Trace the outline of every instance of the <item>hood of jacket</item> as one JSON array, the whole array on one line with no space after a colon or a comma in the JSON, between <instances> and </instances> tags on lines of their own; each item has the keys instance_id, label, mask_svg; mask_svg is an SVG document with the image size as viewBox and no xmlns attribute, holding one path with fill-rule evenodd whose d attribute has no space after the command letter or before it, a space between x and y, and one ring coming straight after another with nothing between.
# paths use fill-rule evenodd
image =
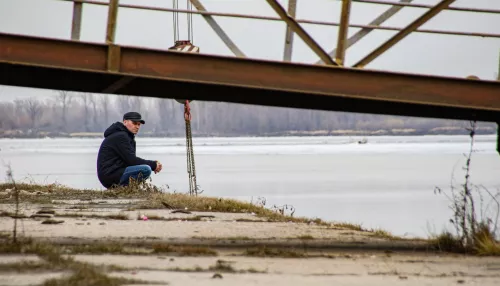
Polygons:
<instances>
[{"instance_id":1,"label":"hood of jacket","mask_svg":"<svg viewBox=\"0 0 500 286\"><path fill-rule=\"evenodd\" d=\"M104 137L107 137L115 133L124 131L125 132L126 132L128 136L133 137L134 137L134 134L127 129L121 122L115 122L105 130L104 135Z\"/></svg>"}]
</instances>

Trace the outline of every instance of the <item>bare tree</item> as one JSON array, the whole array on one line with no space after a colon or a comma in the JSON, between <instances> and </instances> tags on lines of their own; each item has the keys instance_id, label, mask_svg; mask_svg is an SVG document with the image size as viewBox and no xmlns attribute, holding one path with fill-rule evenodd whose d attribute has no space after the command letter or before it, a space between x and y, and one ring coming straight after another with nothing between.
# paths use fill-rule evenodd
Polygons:
<instances>
[{"instance_id":1,"label":"bare tree","mask_svg":"<svg viewBox=\"0 0 500 286\"><path fill-rule=\"evenodd\" d=\"M100 104L101 104L104 115L104 124L102 125L106 125L109 124L109 111L110 99L110 95L103 94L100 98Z\"/></svg>"},{"instance_id":2,"label":"bare tree","mask_svg":"<svg viewBox=\"0 0 500 286\"><path fill-rule=\"evenodd\" d=\"M22 128L23 126L23 120L25 116L26 113L24 107L23 109L24 104L23 100L19 99L15 99L17 100L14 100L14 116L15 124L17 127L18 128Z\"/></svg>"},{"instance_id":3,"label":"bare tree","mask_svg":"<svg viewBox=\"0 0 500 286\"><path fill-rule=\"evenodd\" d=\"M84 93L80 95L81 100L82 100L84 111L84 121L85 131L88 132L90 131L89 126L90 108L90 98L91 94L89 93Z\"/></svg>"},{"instance_id":4,"label":"bare tree","mask_svg":"<svg viewBox=\"0 0 500 286\"><path fill-rule=\"evenodd\" d=\"M136 97L131 97L129 98L130 110L128 111L135 111L141 113L145 112L146 106L145 102L143 98L138 96L134 96Z\"/></svg>"},{"instance_id":5,"label":"bare tree","mask_svg":"<svg viewBox=\"0 0 500 286\"><path fill-rule=\"evenodd\" d=\"M92 94L90 94L89 99L92 106L93 116L93 131L96 131L98 128L98 123L97 119L98 115L97 100L97 99L96 95Z\"/></svg>"},{"instance_id":6,"label":"bare tree","mask_svg":"<svg viewBox=\"0 0 500 286\"><path fill-rule=\"evenodd\" d=\"M14 104L9 102L4 103L0 104L0 129L8 130L9 129L13 129L17 128L15 121L15 111Z\"/></svg>"},{"instance_id":7,"label":"bare tree","mask_svg":"<svg viewBox=\"0 0 500 286\"><path fill-rule=\"evenodd\" d=\"M129 96L118 96L116 100L117 108L120 112L122 114L123 114L130 111L131 106L131 102Z\"/></svg>"},{"instance_id":8,"label":"bare tree","mask_svg":"<svg viewBox=\"0 0 500 286\"><path fill-rule=\"evenodd\" d=\"M59 97L58 95L59 100L62 110L61 120L62 122L61 128L64 133L67 129L67 111L70 106L72 102L72 98L70 95L68 91L59 91Z\"/></svg>"},{"instance_id":9,"label":"bare tree","mask_svg":"<svg viewBox=\"0 0 500 286\"><path fill-rule=\"evenodd\" d=\"M27 113L30 119L31 123L31 129L35 129L36 128L36 124L39 120L43 114L43 106L40 101L39 101L34 98L29 98L24 101L24 103L23 107Z\"/></svg>"},{"instance_id":10,"label":"bare tree","mask_svg":"<svg viewBox=\"0 0 500 286\"><path fill-rule=\"evenodd\" d=\"M173 107L174 101L170 99L158 98L157 100L156 98L156 103L158 114L158 130L163 131L168 131L168 125L167 123L171 124L175 121L174 120L173 114L174 116Z\"/></svg>"}]
</instances>

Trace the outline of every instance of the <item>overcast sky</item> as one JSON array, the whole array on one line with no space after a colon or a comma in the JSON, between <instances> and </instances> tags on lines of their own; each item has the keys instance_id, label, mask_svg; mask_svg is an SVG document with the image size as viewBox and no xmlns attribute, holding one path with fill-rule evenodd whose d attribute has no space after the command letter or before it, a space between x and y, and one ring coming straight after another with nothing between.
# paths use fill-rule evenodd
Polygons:
<instances>
[{"instance_id":1,"label":"overcast sky","mask_svg":"<svg viewBox=\"0 0 500 286\"><path fill-rule=\"evenodd\" d=\"M460 77L476 75L483 79L496 80L499 67L500 39L413 33L366 67L370 69ZM54 38L69 39L70 35L72 15L72 3L58 0L0 0L0 32L31 35ZM236 44L247 56L260 59L279 60L283 58L285 27L283 22L216 17L217 21ZM174 44L173 36L172 13L120 8L119 12L116 42L123 45L138 46L165 50ZM500 34L500 15L443 11L421 28L432 29L492 33ZM271 16L277 16L265 0L200 0L209 11L225 12ZM337 0L298 0L297 18L324 21L339 22L341 2ZM108 7L84 4L81 40L91 42L104 42ZM194 44L200 47L201 53L221 55L233 55L199 14L194 16ZM388 31L375 31L348 50L346 60L348 65L352 65L397 32ZM351 23L367 24L390 6L354 3L351 9ZM332 27L301 24L324 49L329 51L336 46L337 27ZM33 96L49 96L56 93L52 91L0 86L0 100L10 100L14 98ZM425 9L405 8L383 25L403 27L425 12ZM295 35L293 62L314 63L319 58ZM500 0L457 0L453 6L487 8L500 10ZM121 0L120 3L172 8L172 0ZM186 38L186 15L180 15L181 38ZM416 0L412 3L435 4L440 0ZM179 0L180 8L186 8L186 0ZM349 35L354 34L359 29L349 28ZM280 0L282 6L287 7L287 0Z\"/></svg>"}]
</instances>

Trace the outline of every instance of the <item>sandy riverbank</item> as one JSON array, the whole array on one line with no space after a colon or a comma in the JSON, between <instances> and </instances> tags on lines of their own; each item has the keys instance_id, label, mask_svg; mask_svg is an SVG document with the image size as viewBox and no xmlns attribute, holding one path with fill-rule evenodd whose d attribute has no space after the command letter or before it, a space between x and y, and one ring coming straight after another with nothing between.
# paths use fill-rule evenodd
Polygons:
<instances>
[{"instance_id":1,"label":"sandy riverbank","mask_svg":"<svg viewBox=\"0 0 500 286\"><path fill-rule=\"evenodd\" d=\"M59 279L73 275L78 267L93 267L111 277L125 278L166 285L336 285L453 285L457 284L500 285L500 257L482 257L443 253L432 247L428 241L393 237L386 233L361 230L352 225L290 218L246 205L241 210L233 201L226 212L200 209L227 208L227 203L217 199L203 201L200 206L188 201L185 207L174 199L157 205L152 198L129 197L98 198L82 193L74 196L57 194L51 189L25 191L20 212L23 218L18 219L18 235L22 238L49 245L50 252L39 246L27 246L16 253L9 253L7 246L0 255L0 285L39 285L52 278ZM12 238L14 203L5 193L0 208L0 238L5 246ZM105 282L89 283L81 285L100 285ZM57 224L46 224L47 219ZM55 262L54 257L64 257Z\"/></svg>"}]
</instances>

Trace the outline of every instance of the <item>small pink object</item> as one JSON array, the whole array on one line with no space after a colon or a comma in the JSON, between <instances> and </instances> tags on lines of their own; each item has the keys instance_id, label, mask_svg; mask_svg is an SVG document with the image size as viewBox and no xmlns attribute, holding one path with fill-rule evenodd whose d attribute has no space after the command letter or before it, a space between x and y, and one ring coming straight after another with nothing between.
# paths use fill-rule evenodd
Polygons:
<instances>
[{"instance_id":1,"label":"small pink object","mask_svg":"<svg viewBox=\"0 0 500 286\"><path fill-rule=\"evenodd\" d=\"M142 219L145 221L149 220L148 219L148 217L144 215L142 215Z\"/></svg>"}]
</instances>

